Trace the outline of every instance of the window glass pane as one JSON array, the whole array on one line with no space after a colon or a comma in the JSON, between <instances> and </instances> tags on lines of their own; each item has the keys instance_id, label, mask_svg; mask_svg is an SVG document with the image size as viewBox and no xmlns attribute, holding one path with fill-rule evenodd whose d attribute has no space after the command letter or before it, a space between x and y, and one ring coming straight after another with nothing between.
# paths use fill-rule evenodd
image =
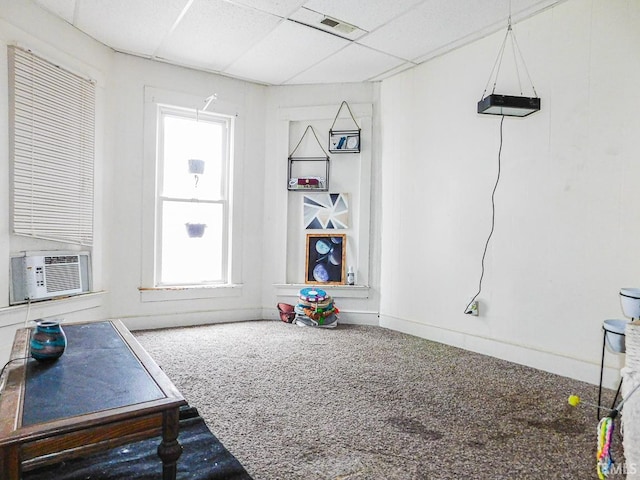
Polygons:
<instances>
[{"instance_id":1,"label":"window glass pane","mask_svg":"<svg viewBox=\"0 0 640 480\"><path fill-rule=\"evenodd\" d=\"M175 198L220 199L223 193L221 187L226 144L226 124L222 122L209 121L201 118L199 120L171 115L164 115L163 130L163 137L164 143L162 147L164 167L163 176L162 195Z\"/></svg>"},{"instance_id":2,"label":"window glass pane","mask_svg":"<svg viewBox=\"0 0 640 480\"><path fill-rule=\"evenodd\" d=\"M224 226L223 205L215 203L202 203L163 201L162 207L161 284L184 284L217 283L225 281L224 268Z\"/></svg>"}]
</instances>

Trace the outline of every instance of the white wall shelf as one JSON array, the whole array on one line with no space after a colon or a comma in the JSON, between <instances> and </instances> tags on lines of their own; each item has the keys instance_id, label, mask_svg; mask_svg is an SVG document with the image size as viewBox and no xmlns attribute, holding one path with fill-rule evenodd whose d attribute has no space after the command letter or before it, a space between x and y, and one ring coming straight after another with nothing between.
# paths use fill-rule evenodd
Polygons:
<instances>
[{"instance_id":1,"label":"white wall shelf","mask_svg":"<svg viewBox=\"0 0 640 480\"><path fill-rule=\"evenodd\" d=\"M327 192L329 189L330 161L329 157L288 157L288 191L322 191ZM301 172L294 172L294 162L301 166L306 164L301 162L315 162L322 165L314 170L301 168Z\"/></svg>"},{"instance_id":2,"label":"white wall shelf","mask_svg":"<svg viewBox=\"0 0 640 480\"><path fill-rule=\"evenodd\" d=\"M320 288L328 293L334 298L369 298L369 293L370 287L366 285L320 285L298 284L274 284L277 296L298 296L299 292L302 288L315 287Z\"/></svg>"}]
</instances>

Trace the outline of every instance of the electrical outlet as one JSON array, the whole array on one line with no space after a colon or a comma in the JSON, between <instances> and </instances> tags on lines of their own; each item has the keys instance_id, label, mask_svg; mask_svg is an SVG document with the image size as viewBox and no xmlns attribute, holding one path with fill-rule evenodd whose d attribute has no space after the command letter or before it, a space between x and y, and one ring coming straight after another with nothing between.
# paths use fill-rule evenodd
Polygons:
<instances>
[{"instance_id":1,"label":"electrical outlet","mask_svg":"<svg viewBox=\"0 0 640 480\"><path fill-rule=\"evenodd\" d=\"M478 316L479 314L478 302L477 301L473 301L467 308L467 309L464 314L469 314L473 316Z\"/></svg>"}]
</instances>

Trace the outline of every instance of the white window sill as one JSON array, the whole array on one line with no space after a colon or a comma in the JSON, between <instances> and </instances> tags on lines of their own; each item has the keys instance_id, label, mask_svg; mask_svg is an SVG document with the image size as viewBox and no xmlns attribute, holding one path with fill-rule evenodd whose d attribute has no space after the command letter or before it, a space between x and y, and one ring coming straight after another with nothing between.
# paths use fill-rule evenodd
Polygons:
<instances>
[{"instance_id":1,"label":"white window sill","mask_svg":"<svg viewBox=\"0 0 640 480\"><path fill-rule=\"evenodd\" d=\"M108 293L105 291L97 291L71 296L32 302L30 306L26 303L10 306L0 308L0 328L2 327L24 323L28 311L30 320L46 317L63 316L66 314L102 307L104 300L104 296Z\"/></svg>"},{"instance_id":2,"label":"white window sill","mask_svg":"<svg viewBox=\"0 0 640 480\"><path fill-rule=\"evenodd\" d=\"M298 296L299 292L302 288L316 287L326 291L328 293L335 298L369 298L369 286L365 285L324 285L302 284L274 284L276 291L276 295L281 296Z\"/></svg>"},{"instance_id":3,"label":"white window sill","mask_svg":"<svg viewBox=\"0 0 640 480\"><path fill-rule=\"evenodd\" d=\"M146 288L141 286L139 289L141 302L152 302L173 301L237 297L242 296L242 284L225 284L227 285L205 286L155 287Z\"/></svg>"}]
</instances>

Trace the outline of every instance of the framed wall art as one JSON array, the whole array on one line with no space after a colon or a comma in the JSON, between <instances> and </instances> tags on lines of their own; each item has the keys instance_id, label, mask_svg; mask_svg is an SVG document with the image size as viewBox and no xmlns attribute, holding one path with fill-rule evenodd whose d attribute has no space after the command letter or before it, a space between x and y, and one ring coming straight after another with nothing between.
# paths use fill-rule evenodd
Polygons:
<instances>
[{"instance_id":1,"label":"framed wall art","mask_svg":"<svg viewBox=\"0 0 640 480\"><path fill-rule=\"evenodd\" d=\"M345 266L346 246L346 234L306 234L305 283L310 284L340 285L346 283L346 270Z\"/></svg>"},{"instance_id":2,"label":"framed wall art","mask_svg":"<svg viewBox=\"0 0 640 480\"><path fill-rule=\"evenodd\" d=\"M328 230L349 228L349 195L346 193L313 193L303 195L303 212L305 229L309 230L316 229Z\"/></svg>"}]
</instances>

